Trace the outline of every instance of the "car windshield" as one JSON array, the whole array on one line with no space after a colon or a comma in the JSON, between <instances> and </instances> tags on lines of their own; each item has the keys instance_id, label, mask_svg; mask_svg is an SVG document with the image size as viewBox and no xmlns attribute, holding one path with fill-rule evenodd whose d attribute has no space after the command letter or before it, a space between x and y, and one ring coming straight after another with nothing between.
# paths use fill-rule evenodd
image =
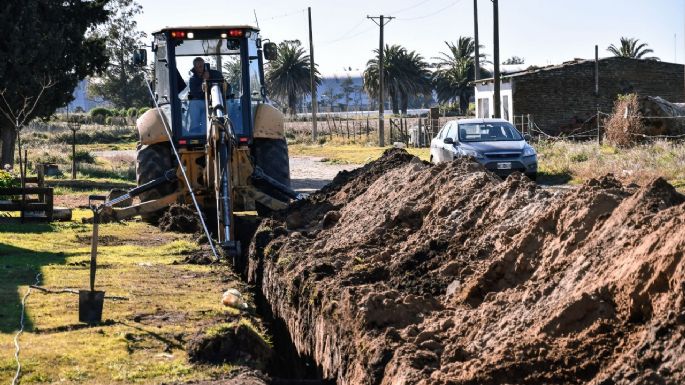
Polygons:
<instances>
[{"instance_id":1,"label":"car windshield","mask_svg":"<svg viewBox=\"0 0 685 385\"><path fill-rule=\"evenodd\" d=\"M486 123L469 123L459 124L459 141L464 142L504 141L519 141L523 139L520 133L510 124L506 122L488 122Z\"/></svg>"}]
</instances>

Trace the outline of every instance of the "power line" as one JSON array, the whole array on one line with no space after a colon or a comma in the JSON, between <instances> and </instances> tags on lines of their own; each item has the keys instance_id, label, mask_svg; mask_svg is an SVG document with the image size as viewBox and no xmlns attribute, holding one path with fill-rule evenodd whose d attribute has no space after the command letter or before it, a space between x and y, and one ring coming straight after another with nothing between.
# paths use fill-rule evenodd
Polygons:
<instances>
[{"instance_id":1,"label":"power line","mask_svg":"<svg viewBox=\"0 0 685 385\"><path fill-rule=\"evenodd\" d=\"M343 40L347 39L351 37L357 36L359 34L357 34L350 36L349 35L354 31L360 26L361 26L364 21L363 19L360 21L351 28L344 33L340 35L336 38L322 42L324 44L326 44Z\"/></svg>"},{"instance_id":2,"label":"power line","mask_svg":"<svg viewBox=\"0 0 685 385\"><path fill-rule=\"evenodd\" d=\"M331 40L320 43L324 45L325 45L345 40L348 40L371 31L375 28L374 27L370 27L359 32L348 36L344 36L344 35L338 38Z\"/></svg>"},{"instance_id":3,"label":"power line","mask_svg":"<svg viewBox=\"0 0 685 385\"><path fill-rule=\"evenodd\" d=\"M263 21L268 21L272 20L279 19L295 15L306 12L307 10L308 9L304 8L302 9L287 13L274 16L269 18L263 19Z\"/></svg>"},{"instance_id":4,"label":"power line","mask_svg":"<svg viewBox=\"0 0 685 385\"><path fill-rule=\"evenodd\" d=\"M404 12L408 10L413 9L426 3L433 0L424 0L405 8L403 8L399 10L391 12L391 13L395 14Z\"/></svg>"},{"instance_id":5,"label":"power line","mask_svg":"<svg viewBox=\"0 0 685 385\"><path fill-rule=\"evenodd\" d=\"M463 0L456 0L448 5L433 12L425 15L416 17L408 18L397 18L397 20L406 21L418 20L423 19L434 16L444 11L445 10L451 8Z\"/></svg>"}]
</instances>

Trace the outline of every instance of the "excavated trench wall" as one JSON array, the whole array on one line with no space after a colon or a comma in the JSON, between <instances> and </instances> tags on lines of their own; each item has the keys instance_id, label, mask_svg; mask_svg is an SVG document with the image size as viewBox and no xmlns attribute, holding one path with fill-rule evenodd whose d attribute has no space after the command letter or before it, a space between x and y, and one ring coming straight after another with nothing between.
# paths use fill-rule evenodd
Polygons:
<instances>
[{"instance_id":1,"label":"excavated trench wall","mask_svg":"<svg viewBox=\"0 0 685 385\"><path fill-rule=\"evenodd\" d=\"M684 305L685 198L660 178L643 187L623 186L610 175L571 190L543 190L518 173L502 181L468 160L431 166L397 149L361 169L339 175L333 183L305 201L294 204L282 216L262 221L250 251L249 280L258 285L271 305L274 315L283 319L299 352L313 357L325 378L335 379L338 384L538 384L561 383L620 384L676 384L685 382L685 316Z\"/></svg>"}]
</instances>

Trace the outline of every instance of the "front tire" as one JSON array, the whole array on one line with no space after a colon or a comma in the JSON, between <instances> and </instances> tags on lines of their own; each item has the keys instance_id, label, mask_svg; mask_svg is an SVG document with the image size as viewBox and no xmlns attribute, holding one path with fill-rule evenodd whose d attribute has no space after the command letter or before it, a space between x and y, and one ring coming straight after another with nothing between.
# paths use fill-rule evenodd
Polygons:
<instances>
[{"instance_id":1,"label":"front tire","mask_svg":"<svg viewBox=\"0 0 685 385\"><path fill-rule=\"evenodd\" d=\"M139 186L164 175L165 172L173 167L173 161L169 142L163 142L150 145L138 145L136 157L136 177L137 185ZM139 196L141 202L155 200L175 192L177 188L177 182L163 184L151 190L141 193ZM143 221L153 224L157 223L162 214L161 210L153 213L141 214Z\"/></svg>"}]
</instances>

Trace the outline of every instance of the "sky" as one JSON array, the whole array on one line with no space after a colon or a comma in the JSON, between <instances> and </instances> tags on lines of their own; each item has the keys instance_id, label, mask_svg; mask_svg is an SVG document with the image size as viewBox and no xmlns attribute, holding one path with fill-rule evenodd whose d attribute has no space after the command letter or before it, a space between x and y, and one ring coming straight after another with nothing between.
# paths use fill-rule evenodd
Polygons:
<instances>
[{"instance_id":1,"label":"sky","mask_svg":"<svg viewBox=\"0 0 685 385\"><path fill-rule=\"evenodd\" d=\"M429 62L447 50L446 42L456 42L460 36L474 36L473 0L357 0L337 1L315 0L275 0L253 1L219 0L137 0L143 7L143 14L137 16L138 28L147 33L150 42L150 33L166 26L255 24L255 14L263 37L275 42L298 39L309 52L307 7L311 7L315 63L323 75L343 75L351 69L354 74L363 71L368 60L372 58L379 44L379 27L366 16L395 16L384 28L385 44L399 44L422 55ZM662 61L685 63L685 0L499 0L500 61L515 55L525 59L525 64L536 65L558 64L576 58L594 58L594 46L599 45L599 57L611 56L605 49L611 44L619 45L620 36L637 38L648 45ZM479 39L488 60L492 61L493 33L493 9L491 0L478 0Z\"/></svg>"}]
</instances>

